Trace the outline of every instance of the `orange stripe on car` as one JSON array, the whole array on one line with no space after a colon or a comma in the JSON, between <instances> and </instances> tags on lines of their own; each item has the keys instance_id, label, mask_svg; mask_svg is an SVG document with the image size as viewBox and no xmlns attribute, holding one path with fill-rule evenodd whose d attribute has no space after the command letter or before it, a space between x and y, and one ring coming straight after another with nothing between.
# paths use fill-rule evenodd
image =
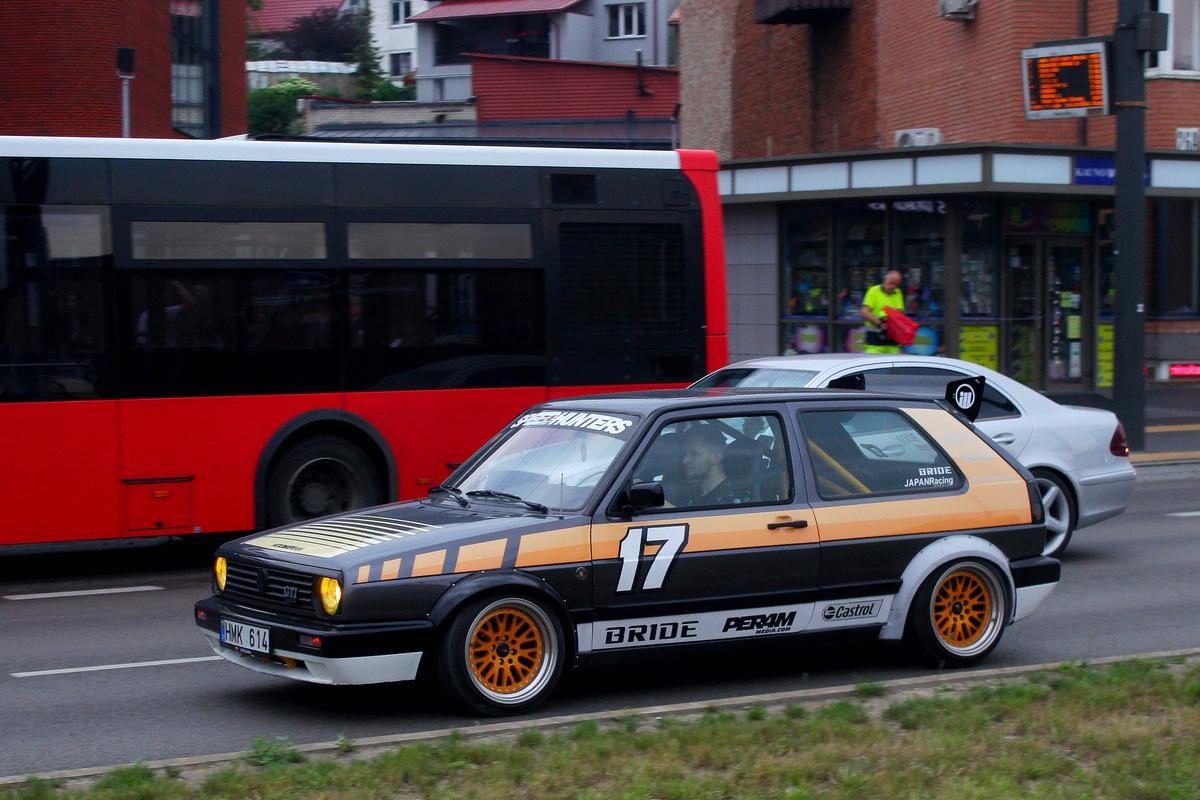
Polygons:
<instances>
[{"instance_id":1,"label":"orange stripe on car","mask_svg":"<svg viewBox=\"0 0 1200 800\"><path fill-rule=\"evenodd\" d=\"M591 552L588 527L574 527L524 535L520 540L516 564L517 568L546 565L582 562L590 560Z\"/></svg>"},{"instance_id":2,"label":"orange stripe on car","mask_svg":"<svg viewBox=\"0 0 1200 800\"><path fill-rule=\"evenodd\" d=\"M435 576L443 573L446 554L446 549L418 554L413 558L412 577Z\"/></svg>"},{"instance_id":3,"label":"orange stripe on car","mask_svg":"<svg viewBox=\"0 0 1200 800\"><path fill-rule=\"evenodd\" d=\"M727 509L704 516L671 516L667 515L641 516L634 521L593 526L593 559L618 559L620 542L633 527L685 524L689 525L688 542L683 552L688 553L812 543L817 542L816 517L810 508L777 507L772 509L741 512ZM768 524L802 520L809 522L808 527L768 529Z\"/></svg>"},{"instance_id":4,"label":"orange stripe on car","mask_svg":"<svg viewBox=\"0 0 1200 800\"><path fill-rule=\"evenodd\" d=\"M370 565L359 566L356 583L365 583L370 581Z\"/></svg>"},{"instance_id":5,"label":"orange stripe on car","mask_svg":"<svg viewBox=\"0 0 1200 800\"><path fill-rule=\"evenodd\" d=\"M499 539L480 543L461 546L454 572L458 573L501 568L504 554L508 541L508 539Z\"/></svg>"},{"instance_id":6,"label":"orange stripe on car","mask_svg":"<svg viewBox=\"0 0 1200 800\"><path fill-rule=\"evenodd\" d=\"M399 576L399 571L402 559L394 559L383 562L380 580L386 581L391 580L396 580Z\"/></svg>"}]
</instances>

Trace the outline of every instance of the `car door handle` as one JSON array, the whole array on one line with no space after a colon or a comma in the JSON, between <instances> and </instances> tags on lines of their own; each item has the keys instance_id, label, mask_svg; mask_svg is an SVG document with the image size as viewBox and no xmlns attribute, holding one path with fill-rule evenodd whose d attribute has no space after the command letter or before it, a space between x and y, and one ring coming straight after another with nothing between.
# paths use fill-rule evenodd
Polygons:
<instances>
[{"instance_id":1,"label":"car door handle","mask_svg":"<svg viewBox=\"0 0 1200 800\"><path fill-rule=\"evenodd\" d=\"M1015 440L1015 434L1011 433L1000 433L991 437L995 442L1004 445L1014 444Z\"/></svg>"},{"instance_id":2,"label":"car door handle","mask_svg":"<svg viewBox=\"0 0 1200 800\"><path fill-rule=\"evenodd\" d=\"M770 530L774 530L784 528L806 528L808 525L808 521L802 519L800 520L790 521L785 521L770 523L766 526Z\"/></svg>"}]
</instances>

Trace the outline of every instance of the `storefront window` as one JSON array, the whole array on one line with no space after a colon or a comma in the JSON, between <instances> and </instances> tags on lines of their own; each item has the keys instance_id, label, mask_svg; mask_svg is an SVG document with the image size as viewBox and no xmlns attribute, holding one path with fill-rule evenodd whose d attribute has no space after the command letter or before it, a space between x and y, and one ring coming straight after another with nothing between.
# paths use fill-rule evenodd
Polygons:
<instances>
[{"instance_id":1,"label":"storefront window","mask_svg":"<svg viewBox=\"0 0 1200 800\"><path fill-rule=\"evenodd\" d=\"M995 203L981 202L967 200L962 202L963 232L961 259L962 269L962 292L961 313L963 318L996 318L998 314L998 266L999 240L998 209Z\"/></svg>"},{"instance_id":2,"label":"storefront window","mask_svg":"<svg viewBox=\"0 0 1200 800\"><path fill-rule=\"evenodd\" d=\"M1193 249L1196 235L1193 218L1193 199L1155 199L1153 203L1155 237L1152 246L1152 267L1154 296L1147 298L1150 316L1167 317L1196 317Z\"/></svg>"},{"instance_id":3,"label":"storefront window","mask_svg":"<svg viewBox=\"0 0 1200 800\"><path fill-rule=\"evenodd\" d=\"M943 317L943 303L945 276L945 202L937 200L894 201L892 223L893 267L903 275L901 287L905 294L905 303L908 315L913 317L939 319Z\"/></svg>"},{"instance_id":4,"label":"storefront window","mask_svg":"<svg viewBox=\"0 0 1200 800\"><path fill-rule=\"evenodd\" d=\"M819 318L823 320L828 318L830 297L829 280L829 210L825 207L812 208L792 208L785 211L783 236L784 282L782 317L787 318Z\"/></svg>"},{"instance_id":5,"label":"storefront window","mask_svg":"<svg viewBox=\"0 0 1200 800\"><path fill-rule=\"evenodd\" d=\"M886 205L879 203L843 206L837 208L838 256L836 317L847 320L861 320L862 300L869 286L882 282L885 265L885 227Z\"/></svg>"}]
</instances>

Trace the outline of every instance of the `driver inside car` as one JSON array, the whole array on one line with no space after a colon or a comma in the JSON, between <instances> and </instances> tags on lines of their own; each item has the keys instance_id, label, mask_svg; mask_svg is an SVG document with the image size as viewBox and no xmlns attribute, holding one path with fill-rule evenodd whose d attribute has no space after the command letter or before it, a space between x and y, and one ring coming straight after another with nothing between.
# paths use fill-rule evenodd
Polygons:
<instances>
[{"instance_id":1,"label":"driver inside car","mask_svg":"<svg viewBox=\"0 0 1200 800\"><path fill-rule=\"evenodd\" d=\"M726 474L724 467L726 447L725 437L715 426L701 425L686 430L682 443L682 470L685 481L678 500L672 504L678 506L717 506L741 504L750 501L750 491L744 486L735 485Z\"/></svg>"}]
</instances>

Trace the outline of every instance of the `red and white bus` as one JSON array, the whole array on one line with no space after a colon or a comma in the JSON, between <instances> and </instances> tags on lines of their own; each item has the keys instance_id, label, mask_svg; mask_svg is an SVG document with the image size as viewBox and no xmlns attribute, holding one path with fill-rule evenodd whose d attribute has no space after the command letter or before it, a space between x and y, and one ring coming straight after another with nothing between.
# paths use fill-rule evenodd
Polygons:
<instances>
[{"instance_id":1,"label":"red and white bus","mask_svg":"<svg viewBox=\"0 0 1200 800\"><path fill-rule=\"evenodd\" d=\"M521 409L544 400L585 393L686 384L726 362L723 245L714 153L692 151L627 151L337 143L0 137L0 508L0 545L256 530L345 509L423 495Z\"/></svg>"}]
</instances>

